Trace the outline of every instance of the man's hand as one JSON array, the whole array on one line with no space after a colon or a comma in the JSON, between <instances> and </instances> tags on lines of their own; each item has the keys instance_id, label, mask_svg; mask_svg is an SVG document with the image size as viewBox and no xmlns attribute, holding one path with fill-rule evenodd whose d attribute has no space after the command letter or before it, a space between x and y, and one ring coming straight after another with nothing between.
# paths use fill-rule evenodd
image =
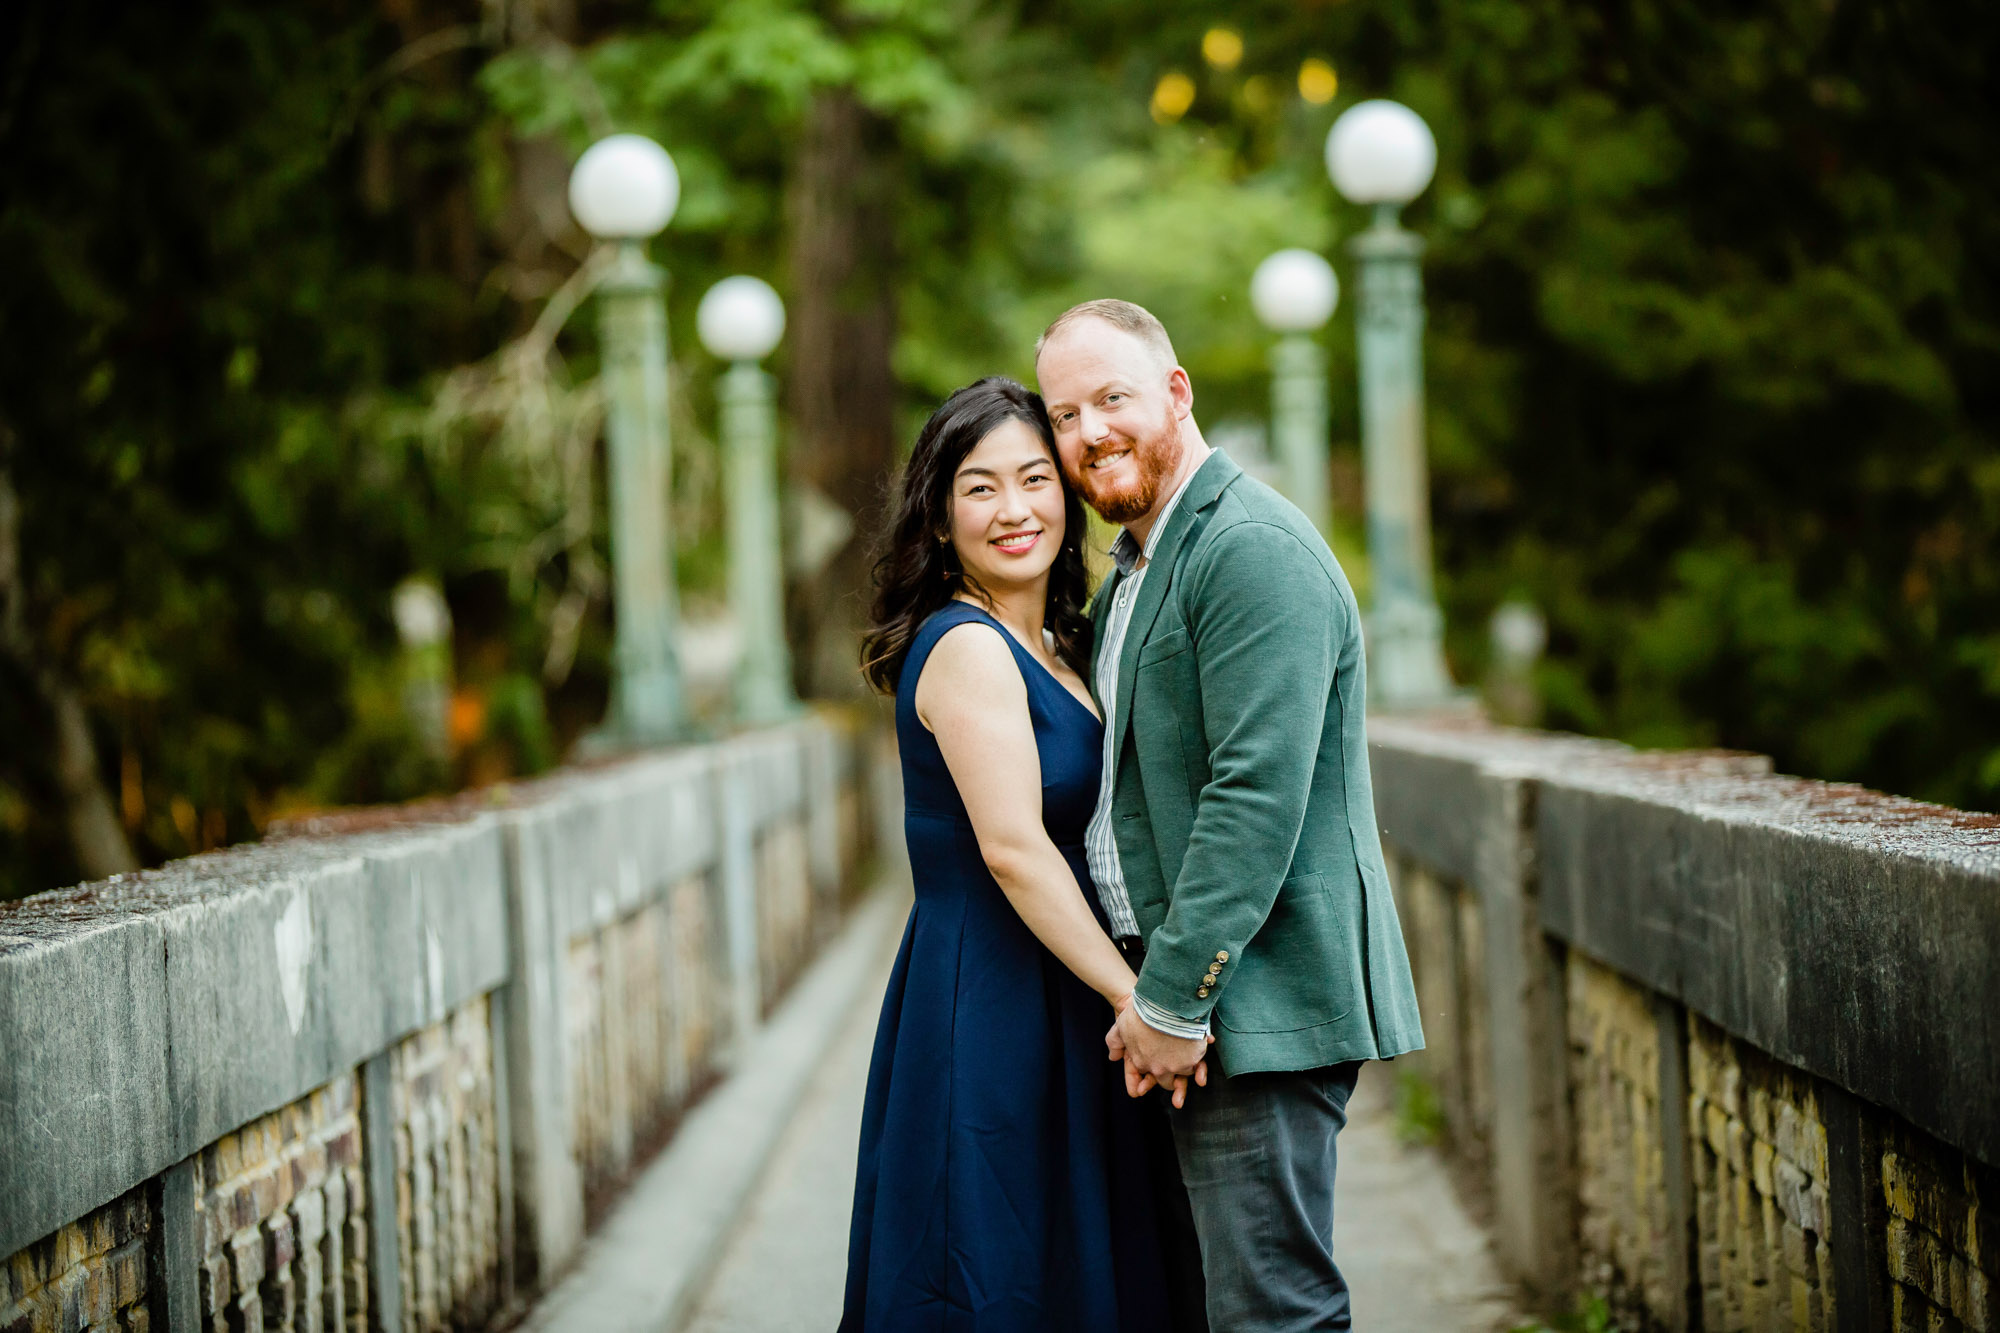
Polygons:
<instances>
[{"instance_id":1,"label":"man's hand","mask_svg":"<svg viewBox=\"0 0 2000 1333\"><path fill-rule=\"evenodd\" d=\"M1206 1050L1214 1037L1180 1038L1158 1031L1140 1017L1130 995L1116 1005L1117 1017L1106 1037L1108 1058L1123 1061L1128 1096L1141 1097L1156 1085L1171 1088L1174 1107L1184 1107L1189 1080L1203 1087L1207 1081Z\"/></svg>"}]
</instances>

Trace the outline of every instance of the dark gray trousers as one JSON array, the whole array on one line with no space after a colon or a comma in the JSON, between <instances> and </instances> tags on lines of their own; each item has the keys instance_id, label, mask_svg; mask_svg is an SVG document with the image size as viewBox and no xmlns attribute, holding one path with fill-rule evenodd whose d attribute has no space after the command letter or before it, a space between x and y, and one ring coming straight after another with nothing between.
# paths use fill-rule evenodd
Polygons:
<instances>
[{"instance_id":1,"label":"dark gray trousers","mask_svg":"<svg viewBox=\"0 0 2000 1333\"><path fill-rule=\"evenodd\" d=\"M1175 1146L1200 1243L1209 1326L1218 1333L1314 1333L1351 1328L1348 1288L1332 1256L1336 1143L1361 1066L1357 1061L1310 1071L1244 1074L1192 1090L1185 1109L1170 1112Z\"/></svg>"}]
</instances>

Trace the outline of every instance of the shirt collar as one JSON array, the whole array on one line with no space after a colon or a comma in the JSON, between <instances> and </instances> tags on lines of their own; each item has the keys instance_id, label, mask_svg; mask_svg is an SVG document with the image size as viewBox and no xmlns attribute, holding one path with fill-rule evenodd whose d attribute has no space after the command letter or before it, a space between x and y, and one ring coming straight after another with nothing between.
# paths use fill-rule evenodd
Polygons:
<instances>
[{"instance_id":1,"label":"shirt collar","mask_svg":"<svg viewBox=\"0 0 2000 1333\"><path fill-rule=\"evenodd\" d=\"M1150 561L1183 494L1199 468L1189 472L1168 499L1150 529L1143 547L1135 540L1128 529L1121 529L1110 550L1110 555L1121 574L1128 575L1133 572L1141 558Z\"/></svg>"}]
</instances>

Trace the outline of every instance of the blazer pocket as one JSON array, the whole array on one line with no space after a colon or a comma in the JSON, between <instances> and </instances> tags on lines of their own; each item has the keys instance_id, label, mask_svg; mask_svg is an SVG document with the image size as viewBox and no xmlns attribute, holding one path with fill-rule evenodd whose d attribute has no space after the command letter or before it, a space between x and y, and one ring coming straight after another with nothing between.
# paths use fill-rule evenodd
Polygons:
<instances>
[{"instance_id":1,"label":"blazer pocket","mask_svg":"<svg viewBox=\"0 0 2000 1333\"><path fill-rule=\"evenodd\" d=\"M1136 668L1142 670L1154 664L1168 660L1187 651L1192 643L1185 628L1176 628L1147 642L1141 647Z\"/></svg>"},{"instance_id":2,"label":"blazer pocket","mask_svg":"<svg viewBox=\"0 0 2000 1333\"><path fill-rule=\"evenodd\" d=\"M1352 986L1347 978L1329 976L1325 942L1333 936L1334 909L1330 889L1323 873L1312 872L1289 879L1281 887L1269 918L1243 952L1243 957L1216 1010L1217 1023L1227 1030L1245 1033L1272 1033L1297 1031L1339 1021L1352 1012Z\"/></svg>"}]
</instances>

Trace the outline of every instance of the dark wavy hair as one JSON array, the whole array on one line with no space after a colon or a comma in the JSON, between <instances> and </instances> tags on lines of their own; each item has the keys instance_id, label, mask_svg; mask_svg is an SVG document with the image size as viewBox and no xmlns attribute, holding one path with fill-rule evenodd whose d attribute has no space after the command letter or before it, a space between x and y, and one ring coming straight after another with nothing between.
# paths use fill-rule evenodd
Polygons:
<instances>
[{"instance_id":1,"label":"dark wavy hair","mask_svg":"<svg viewBox=\"0 0 2000 1333\"><path fill-rule=\"evenodd\" d=\"M987 434L1010 420L1021 420L1036 431L1061 477L1059 458L1042 398L1011 378L991 376L956 391L934 412L921 431L904 472L895 516L874 569L876 592L861 650L862 673L879 692L895 693L907 654L921 624L963 588L980 598L983 592L966 575L949 540L951 487L961 462ZM1065 532L1050 573L1045 620L1059 659L1086 677L1091 627L1084 613L1088 592L1083 542L1087 528L1083 508L1076 491L1063 480Z\"/></svg>"}]
</instances>

